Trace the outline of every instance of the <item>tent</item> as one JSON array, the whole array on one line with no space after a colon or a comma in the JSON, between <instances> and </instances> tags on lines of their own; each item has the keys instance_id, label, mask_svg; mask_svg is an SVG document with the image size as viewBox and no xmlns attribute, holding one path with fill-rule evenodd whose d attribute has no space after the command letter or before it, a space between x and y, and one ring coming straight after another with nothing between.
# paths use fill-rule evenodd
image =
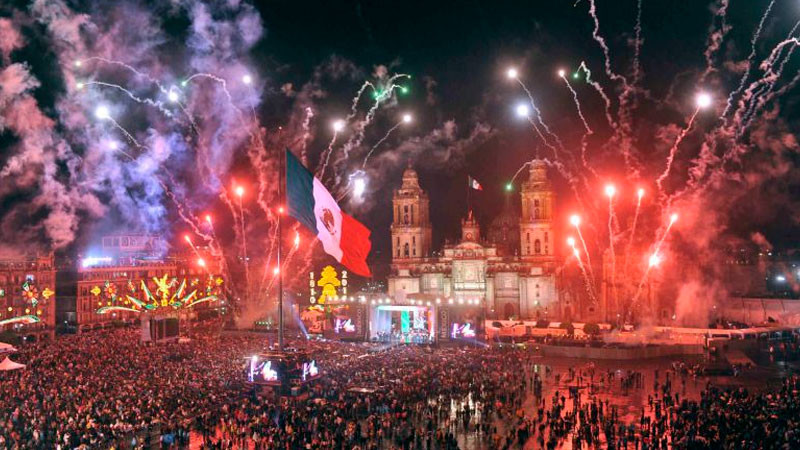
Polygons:
<instances>
[{"instance_id":1,"label":"tent","mask_svg":"<svg viewBox=\"0 0 800 450\"><path fill-rule=\"evenodd\" d=\"M0 354L5 353L10 353L17 352L16 348L9 344L0 342Z\"/></svg>"},{"instance_id":2,"label":"tent","mask_svg":"<svg viewBox=\"0 0 800 450\"><path fill-rule=\"evenodd\" d=\"M25 364L22 364L14 362L9 359L9 357L7 357L1 362L0 363L0 371L7 371L19 369L26 367Z\"/></svg>"}]
</instances>

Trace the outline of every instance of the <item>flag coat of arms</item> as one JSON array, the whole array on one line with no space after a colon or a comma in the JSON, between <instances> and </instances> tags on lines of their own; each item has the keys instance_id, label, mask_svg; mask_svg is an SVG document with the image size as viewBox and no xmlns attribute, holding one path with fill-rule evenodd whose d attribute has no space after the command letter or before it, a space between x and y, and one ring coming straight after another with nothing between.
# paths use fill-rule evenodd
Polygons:
<instances>
[{"instance_id":1,"label":"flag coat of arms","mask_svg":"<svg viewBox=\"0 0 800 450\"><path fill-rule=\"evenodd\" d=\"M286 191L289 214L314 233L322 244L325 251L348 269L361 276L370 277L371 273L366 260L371 249L370 230L358 221L343 212L320 180L313 176L287 148L286 153Z\"/></svg>"}]
</instances>

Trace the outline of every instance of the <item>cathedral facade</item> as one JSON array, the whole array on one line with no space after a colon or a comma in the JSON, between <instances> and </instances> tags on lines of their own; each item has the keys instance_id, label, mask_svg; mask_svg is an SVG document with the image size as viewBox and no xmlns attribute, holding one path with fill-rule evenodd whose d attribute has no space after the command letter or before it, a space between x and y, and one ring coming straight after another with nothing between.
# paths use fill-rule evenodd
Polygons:
<instances>
[{"instance_id":1,"label":"cathedral facade","mask_svg":"<svg viewBox=\"0 0 800 450\"><path fill-rule=\"evenodd\" d=\"M477 302L485 308L485 317L501 319L533 319L562 317L564 310L556 286L556 270L555 239L553 227L555 197L544 161L535 160L530 164L528 179L521 186L519 214L508 197L504 212L493 220L487 234L482 238L480 227L470 211L462 221L461 239L456 243L448 244L435 253L432 248L432 227L429 215L429 198L420 185L417 173L410 167L404 171L400 188L393 194L393 222L391 226L392 262L388 285L389 295L395 298L413 294L473 303Z\"/></svg>"}]
</instances>

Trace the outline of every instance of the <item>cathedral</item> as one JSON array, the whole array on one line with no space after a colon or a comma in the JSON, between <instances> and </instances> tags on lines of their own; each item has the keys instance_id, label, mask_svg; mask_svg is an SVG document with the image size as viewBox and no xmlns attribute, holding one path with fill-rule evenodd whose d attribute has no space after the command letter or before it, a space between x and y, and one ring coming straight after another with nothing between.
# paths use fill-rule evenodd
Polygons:
<instances>
[{"instance_id":1,"label":"cathedral","mask_svg":"<svg viewBox=\"0 0 800 450\"><path fill-rule=\"evenodd\" d=\"M521 211L517 213L510 197L506 201L505 211L493 220L484 238L471 210L461 224L461 237L458 243L445 245L441 251L434 252L432 248L432 227L429 216L429 198L420 185L417 173L410 167L404 171L400 188L393 194L393 222L391 226L392 262L388 285L389 295L396 298L413 294L483 305L486 318L507 319L524 319L557 318L565 314L565 305L561 304L556 286L556 273L555 238L553 228L555 194L548 178L546 165L543 161L535 160L530 164L528 178L522 185L520 195Z\"/></svg>"}]
</instances>

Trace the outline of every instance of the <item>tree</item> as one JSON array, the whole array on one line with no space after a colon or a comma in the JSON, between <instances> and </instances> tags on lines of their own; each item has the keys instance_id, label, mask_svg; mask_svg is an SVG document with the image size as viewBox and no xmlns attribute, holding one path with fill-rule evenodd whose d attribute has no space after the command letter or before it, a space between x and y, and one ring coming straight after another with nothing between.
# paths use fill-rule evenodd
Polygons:
<instances>
[{"instance_id":1,"label":"tree","mask_svg":"<svg viewBox=\"0 0 800 450\"><path fill-rule=\"evenodd\" d=\"M600 334L600 328L598 324L594 323L586 323L583 329L584 333L585 333L591 336L595 337Z\"/></svg>"},{"instance_id":2,"label":"tree","mask_svg":"<svg viewBox=\"0 0 800 450\"><path fill-rule=\"evenodd\" d=\"M573 336L574 334L574 327L572 323L568 321L560 323L560 328L565 329L568 336Z\"/></svg>"}]
</instances>

